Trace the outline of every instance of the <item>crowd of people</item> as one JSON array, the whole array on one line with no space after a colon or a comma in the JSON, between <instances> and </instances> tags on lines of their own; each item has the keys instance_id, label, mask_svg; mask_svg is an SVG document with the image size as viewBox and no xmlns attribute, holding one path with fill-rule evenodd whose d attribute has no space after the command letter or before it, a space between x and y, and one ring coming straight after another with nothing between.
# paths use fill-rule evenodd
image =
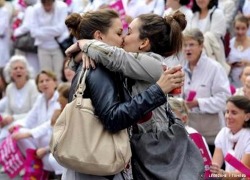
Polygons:
<instances>
[{"instance_id":1,"label":"crowd of people","mask_svg":"<svg viewBox=\"0 0 250 180\"><path fill-rule=\"evenodd\" d=\"M16 0L10 1L0 0L0 88L1 92L0 111L2 118L0 122L0 144L9 134L15 139L24 156L28 148L37 149L37 156L42 159L45 170L53 172L57 175L63 175L62 179L132 179L131 165L123 171L113 176L101 177L79 173L63 167L57 163L49 149L49 143L54 125L58 116L67 102L68 97L71 102L77 85L78 78L84 68L91 69L86 80L87 84L87 97L91 98L93 105L105 128L113 133L128 128L138 122L140 131L149 132L167 129L165 122L165 104L168 100L176 116L182 120L189 134L200 133L211 160L210 168L212 176L225 178L237 177L246 178L244 173L227 163L224 159L228 152L233 151L236 158L250 170L250 37L249 19L250 15L250 0L122 0L128 29L123 29L123 25L118 13L108 7L114 0L39 0ZM28 33L34 40L34 45L38 51L26 51L15 48L15 40L19 37ZM69 37L73 37L74 44L63 53L59 44ZM131 94L132 101L122 98L120 88L124 88L124 83ZM179 87L183 88L181 94L168 98L164 95ZM19 132L13 131L18 126ZM132 115L128 109L135 111Z\"/></svg>"}]
</instances>

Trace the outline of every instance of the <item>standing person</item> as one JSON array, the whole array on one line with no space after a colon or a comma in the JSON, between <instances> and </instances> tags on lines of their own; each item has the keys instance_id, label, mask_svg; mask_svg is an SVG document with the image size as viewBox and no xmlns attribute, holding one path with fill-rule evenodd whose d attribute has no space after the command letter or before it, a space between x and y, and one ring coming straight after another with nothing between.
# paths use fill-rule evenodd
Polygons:
<instances>
[{"instance_id":1,"label":"standing person","mask_svg":"<svg viewBox=\"0 0 250 180\"><path fill-rule=\"evenodd\" d=\"M240 76L245 66L250 65L250 37L248 37L247 32L247 31L249 27L249 19L242 15L237 15L234 21L234 25L235 37L233 37L230 41L230 51L227 62L231 65L231 70L229 76L232 84L237 88L239 88L243 86L243 85L240 79Z\"/></svg>"},{"instance_id":2,"label":"standing person","mask_svg":"<svg viewBox=\"0 0 250 180\"><path fill-rule=\"evenodd\" d=\"M238 9L239 7L239 12L243 15L248 18L250 17L250 1L248 0L239 0L238 4L239 2L239 6ZM248 28L247 34L249 37L250 33L250 28Z\"/></svg>"},{"instance_id":3,"label":"standing person","mask_svg":"<svg viewBox=\"0 0 250 180\"><path fill-rule=\"evenodd\" d=\"M41 0L41 3L37 3L34 7L33 11L33 15L30 20L32 25L31 30L31 34L35 39L35 43L38 47L38 57L40 66L40 70L50 70L56 73L58 79L60 82L62 75L62 71L63 66L64 56L59 46L58 42L62 42L64 40L69 37L69 33L66 26L65 27L64 21L67 16L68 12L67 10L67 6L64 2L60 1L52 0Z\"/></svg>"},{"instance_id":4,"label":"standing person","mask_svg":"<svg viewBox=\"0 0 250 180\"><path fill-rule=\"evenodd\" d=\"M144 91L131 99L131 101L126 102L126 98L124 98L122 80L120 74L109 71L100 64L97 65L95 69L90 71L86 79L87 87L86 91L88 92L87 96L91 98L96 113L100 118L105 128L112 132L118 132L118 131L129 127L138 121L154 109L165 102L166 102L166 98L162 96L158 84L162 88L161 80L158 81L156 85L148 87L157 81L162 72L161 62L154 59L149 56L140 55L139 58L144 60L142 61L134 61L136 66L142 66L153 71L149 77L151 84L147 83L148 90ZM111 10L101 10L103 11L90 12L83 15L82 17L78 14L71 14L66 21L68 28L72 30L77 39L87 38L88 39L95 39L117 47L121 47L123 42L122 35L122 24L117 13ZM107 177L101 177L77 173L67 168L67 172L64 174L63 179L85 179L132 179L129 169L126 169L121 173ZM163 73L163 76L165 80L166 89L162 89L166 93L175 87L180 87L183 76L182 72L171 74L181 67L176 67ZM71 90L71 100L76 87L76 82L80 73L82 70L82 62L77 70L75 78L73 80ZM80 50L76 43L67 50L67 54L71 57L71 53L77 52ZM128 57L133 58L135 54L132 54ZM133 109L133 113L129 112L128 109ZM155 58L160 56L154 55Z\"/></svg>"},{"instance_id":5,"label":"standing person","mask_svg":"<svg viewBox=\"0 0 250 180\"><path fill-rule=\"evenodd\" d=\"M164 0L143 0L143 4L140 10L140 14L137 15L139 15L143 14L152 13L156 14L160 16L162 16L164 12L165 8L165 4Z\"/></svg>"},{"instance_id":6,"label":"standing person","mask_svg":"<svg viewBox=\"0 0 250 180\"><path fill-rule=\"evenodd\" d=\"M165 57L178 53L182 46L182 30L185 28L186 24L185 16L180 12L176 12L173 16L167 16L164 18L155 14L148 14L140 15L130 23L127 34L124 38L123 49L116 47L111 47L104 43L97 40L79 40L78 43L72 46L66 51L69 54L80 49L96 62L102 64L110 70L115 71L122 72L124 76L128 77L135 80L134 84L132 87L132 95L135 95L143 91L158 80L162 72L162 63ZM155 131L159 128L160 129L166 128L165 123L165 107L162 106L153 111L153 115L150 119L155 122L148 121L143 127L147 131ZM158 28L154 29L156 25ZM134 53L139 55L132 54Z\"/></svg>"},{"instance_id":7,"label":"standing person","mask_svg":"<svg viewBox=\"0 0 250 180\"><path fill-rule=\"evenodd\" d=\"M225 170L221 169L225 157L229 152L233 152L232 154L243 164L248 168L250 168L250 109L250 100L243 96L232 96L227 100L225 117L226 119L226 127L222 128L215 140L216 148L213 157L211 168L212 173L219 175L225 179L230 179L233 177L240 177L237 179L244 179L245 175L236 169L226 162Z\"/></svg>"},{"instance_id":8,"label":"standing person","mask_svg":"<svg viewBox=\"0 0 250 180\"><path fill-rule=\"evenodd\" d=\"M5 72L6 80L10 82L6 89L6 93L7 101L6 108L3 115L3 119L1 123L2 130L0 134L0 141L7 137L8 133L8 128L10 128L21 121L26 118L28 113L32 108L35 102L38 95L39 95L35 82L32 78L32 73L31 68L28 63L25 57L20 55L15 55L11 57L9 62L5 68Z\"/></svg>"},{"instance_id":9,"label":"standing person","mask_svg":"<svg viewBox=\"0 0 250 180\"><path fill-rule=\"evenodd\" d=\"M0 15L1 19L0 24L0 60L0 67L4 67L7 63L10 57L10 36L9 32L10 26L10 16L9 12L5 6L5 0L0 0Z\"/></svg>"},{"instance_id":10,"label":"standing person","mask_svg":"<svg viewBox=\"0 0 250 180\"><path fill-rule=\"evenodd\" d=\"M228 74L230 69L230 68L228 64L226 63L225 50L222 38L223 40L226 33L226 22L224 14L222 10L217 7L218 5L218 0L194 0L192 9L193 13L194 13L190 23L187 25L187 29L191 29L196 28L200 29L201 31L204 35L205 40L204 41L204 46L206 50L207 55L218 61L226 70Z\"/></svg>"},{"instance_id":11,"label":"standing person","mask_svg":"<svg viewBox=\"0 0 250 180\"><path fill-rule=\"evenodd\" d=\"M13 35L15 40L15 37L21 36L27 33L30 33L32 25L30 20L33 15L33 5L35 5L37 3L36 0L24 0L26 6L27 6L25 10L24 11L24 16L21 25L15 29L14 30ZM40 71L39 63L38 59L37 52L26 52L22 51L18 53L21 54L23 54L26 58L29 64L33 69L36 74Z\"/></svg>"},{"instance_id":12,"label":"standing person","mask_svg":"<svg viewBox=\"0 0 250 180\"><path fill-rule=\"evenodd\" d=\"M102 1L98 0L88 0L88 2L85 8L84 7L84 12L92 11L96 11L97 10L105 7L109 4L109 0L100 0Z\"/></svg>"},{"instance_id":13,"label":"standing person","mask_svg":"<svg viewBox=\"0 0 250 180\"><path fill-rule=\"evenodd\" d=\"M165 7L165 3L164 0L122 0L125 11L126 17L126 21L129 23L134 19L140 15L143 14L152 13L157 14L161 16L163 15Z\"/></svg>"},{"instance_id":14,"label":"standing person","mask_svg":"<svg viewBox=\"0 0 250 180\"><path fill-rule=\"evenodd\" d=\"M36 80L37 87L41 94L37 98L35 104L29 112L25 119L16 124L16 128L17 127L21 128L17 132L13 132L13 128L9 129L12 134L12 138L17 141L18 146L22 152L26 158L26 150L30 148L31 149L38 149L44 147L48 147L50 142L52 132L51 121L52 116L55 110L60 109L60 104L58 103L58 99L59 95L56 89L57 85L57 81L56 76L53 72L44 70L37 75ZM52 161L49 161L50 154L48 152L46 155L42 156L43 168L48 171L54 171L58 174L62 174L63 170L63 167L59 165L55 160L53 165L49 163Z\"/></svg>"},{"instance_id":15,"label":"standing person","mask_svg":"<svg viewBox=\"0 0 250 180\"><path fill-rule=\"evenodd\" d=\"M221 128L225 126L223 115L226 102L227 98L231 96L230 89L229 81L227 75L225 71L219 63L214 60L210 58L204 53L203 48L204 37L201 31L197 29L187 30L184 33L184 42L183 49L186 62L185 61L184 67L185 77L183 93L183 98L186 100L188 97L190 92L196 90L196 95L193 100L185 102L190 110L189 117L189 125L194 128L204 136L209 146L211 154L213 154L214 140L217 134Z\"/></svg>"},{"instance_id":16,"label":"standing person","mask_svg":"<svg viewBox=\"0 0 250 180\"><path fill-rule=\"evenodd\" d=\"M167 8L164 12L163 17L167 15L169 15L173 13L178 10L184 14L186 18L187 22L187 24L191 22L191 19L193 15L193 13L191 9L186 6L190 3L190 0L177 0L179 1L173 0L169 0L167 1L166 2L166 8Z\"/></svg>"}]
</instances>

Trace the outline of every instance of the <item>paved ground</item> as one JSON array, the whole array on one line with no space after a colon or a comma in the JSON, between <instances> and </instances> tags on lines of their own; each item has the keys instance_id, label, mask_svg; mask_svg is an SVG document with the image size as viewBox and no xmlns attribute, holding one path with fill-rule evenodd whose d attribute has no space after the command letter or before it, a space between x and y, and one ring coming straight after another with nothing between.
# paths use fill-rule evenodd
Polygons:
<instances>
[{"instance_id":1,"label":"paved ground","mask_svg":"<svg viewBox=\"0 0 250 180\"><path fill-rule=\"evenodd\" d=\"M3 173L0 173L0 180L22 180L22 178L21 177L17 177L13 179L11 179L8 177L9 176Z\"/></svg>"}]
</instances>

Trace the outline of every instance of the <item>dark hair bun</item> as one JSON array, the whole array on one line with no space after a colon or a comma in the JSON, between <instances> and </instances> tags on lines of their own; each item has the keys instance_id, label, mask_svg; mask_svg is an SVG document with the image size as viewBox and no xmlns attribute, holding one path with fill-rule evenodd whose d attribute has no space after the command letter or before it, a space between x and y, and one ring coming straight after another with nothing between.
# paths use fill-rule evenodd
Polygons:
<instances>
[{"instance_id":1,"label":"dark hair bun","mask_svg":"<svg viewBox=\"0 0 250 180\"><path fill-rule=\"evenodd\" d=\"M183 31L186 27L187 23L187 22L184 14L179 11L176 11L172 16L175 21L177 21Z\"/></svg>"},{"instance_id":2,"label":"dark hair bun","mask_svg":"<svg viewBox=\"0 0 250 180\"><path fill-rule=\"evenodd\" d=\"M79 24L80 24L82 16L81 18L81 15L78 13L73 13L69 15L68 15L65 21L66 26L70 29L74 30L75 32L77 29Z\"/></svg>"}]
</instances>

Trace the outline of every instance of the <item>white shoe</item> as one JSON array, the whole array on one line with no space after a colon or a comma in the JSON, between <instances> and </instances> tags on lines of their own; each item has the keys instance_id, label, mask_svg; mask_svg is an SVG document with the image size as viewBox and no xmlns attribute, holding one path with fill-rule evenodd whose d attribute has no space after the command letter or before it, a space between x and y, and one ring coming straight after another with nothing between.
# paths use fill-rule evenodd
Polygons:
<instances>
[{"instance_id":1,"label":"white shoe","mask_svg":"<svg viewBox=\"0 0 250 180\"><path fill-rule=\"evenodd\" d=\"M19 176L23 177L25 173L25 169L23 169L19 172Z\"/></svg>"},{"instance_id":2,"label":"white shoe","mask_svg":"<svg viewBox=\"0 0 250 180\"><path fill-rule=\"evenodd\" d=\"M0 172L1 174L5 173L4 169L5 168L1 167Z\"/></svg>"}]
</instances>

